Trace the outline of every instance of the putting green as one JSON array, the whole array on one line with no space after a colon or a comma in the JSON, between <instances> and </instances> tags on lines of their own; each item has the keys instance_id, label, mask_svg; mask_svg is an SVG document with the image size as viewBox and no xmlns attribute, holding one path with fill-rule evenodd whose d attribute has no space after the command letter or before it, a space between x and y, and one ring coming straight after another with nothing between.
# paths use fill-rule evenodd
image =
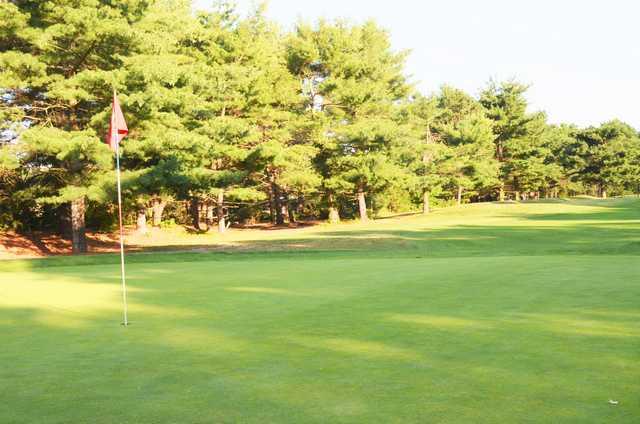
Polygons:
<instances>
[{"instance_id":1,"label":"putting green","mask_svg":"<svg viewBox=\"0 0 640 424\"><path fill-rule=\"evenodd\" d=\"M117 256L105 256L0 263L0 423L28 423L397 422L497 423L522 422L633 423L640 415L640 202L636 198L500 205L490 204L436 211L432 216L381 220L368 225L323 226L282 235L261 231L242 236L242 245L253 250L233 253L159 253L130 255L128 268L130 328L122 328Z\"/></svg>"}]
</instances>

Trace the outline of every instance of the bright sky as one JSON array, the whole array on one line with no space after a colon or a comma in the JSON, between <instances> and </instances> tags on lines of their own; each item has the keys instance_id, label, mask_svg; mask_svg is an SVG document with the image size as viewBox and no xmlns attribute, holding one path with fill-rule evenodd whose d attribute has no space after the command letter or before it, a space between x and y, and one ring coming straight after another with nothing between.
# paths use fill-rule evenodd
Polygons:
<instances>
[{"instance_id":1,"label":"bright sky","mask_svg":"<svg viewBox=\"0 0 640 424\"><path fill-rule=\"evenodd\" d=\"M394 49L408 49L412 51L407 64L407 70L422 91L428 93L447 83L477 95L490 78L501 79L515 78L531 85L528 96L532 110L546 110L551 122L571 122L582 126L595 125L617 117L640 129L640 1L634 0L346 0L270 0L267 15L289 30L299 18L310 21L320 18L346 18L358 23L371 17L390 32ZM251 6L252 0L237 0L240 11L247 11ZM197 9L211 5L212 0L194 0Z\"/></svg>"}]
</instances>

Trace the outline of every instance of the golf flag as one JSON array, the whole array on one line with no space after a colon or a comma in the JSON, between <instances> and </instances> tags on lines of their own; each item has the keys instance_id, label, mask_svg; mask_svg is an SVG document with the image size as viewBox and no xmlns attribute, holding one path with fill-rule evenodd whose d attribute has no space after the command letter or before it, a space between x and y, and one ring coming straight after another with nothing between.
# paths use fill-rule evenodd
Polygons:
<instances>
[{"instance_id":1,"label":"golf flag","mask_svg":"<svg viewBox=\"0 0 640 424\"><path fill-rule=\"evenodd\" d=\"M115 90L113 96L111 117L107 142L112 150L115 152L116 162L116 177L117 189L118 213L120 240L120 257L123 306L123 325L128 327L127 298L127 294L125 274L124 236L122 212L121 177L120 168L120 156L119 143L128 133L128 129L121 109L117 97Z\"/></svg>"},{"instance_id":2,"label":"golf flag","mask_svg":"<svg viewBox=\"0 0 640 424\"><path fill-rule=\"evenodd\" d=\"M128 133L128 129L120 106L114 89L112 104L111 118L110 122L109 131L106 142L114 152L120 142Z\"/></svg>"}]
</instances>

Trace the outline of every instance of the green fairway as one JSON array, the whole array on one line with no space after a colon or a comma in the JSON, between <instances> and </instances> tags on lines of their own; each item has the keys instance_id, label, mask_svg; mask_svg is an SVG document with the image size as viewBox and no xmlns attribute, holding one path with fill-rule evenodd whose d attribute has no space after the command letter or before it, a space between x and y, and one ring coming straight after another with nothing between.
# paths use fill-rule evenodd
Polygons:
<instances>
[{"instance_id":1,"label":"green fairway","mask_svg":"<svg viewBox=\"0 0 640 424\"><path fill-rule=\"evenodd\" d=\"M226 238L232 253L204 252L136 254L129 257L128 271L130 328L122 327L117 255L0 262L0 423L128 423L306 422L580 423L635 423L640 415L640 200L633 198L600 201L590 199L516 204L488 204L440 210L427 217L415 216L380 220L368 225L321 226L295 231L259 231Z\"/></svg>"}]
</instances>

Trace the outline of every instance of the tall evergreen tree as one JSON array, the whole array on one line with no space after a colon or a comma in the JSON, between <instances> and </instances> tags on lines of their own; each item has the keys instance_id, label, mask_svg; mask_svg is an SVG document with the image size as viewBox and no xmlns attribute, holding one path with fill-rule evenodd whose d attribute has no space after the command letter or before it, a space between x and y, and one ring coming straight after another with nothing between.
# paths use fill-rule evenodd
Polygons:
<instances>
[{"instance_id":1,"label":"tall evergreen tree","mask_svg":"<svg viewBox=\"0 0 640 424\"><path fill-rule=\"evenodd\" d=\"M640 138L636 130L621 121L615 120L603 124L597 128L592 127L578 133L577 139L586 145L581 151L584 165L580 173L581 179L593 188L593 193L605 198L611 193L622 194L627 190L636 190L638 179L638 165L640 158Z\"/></svg>"},{"instance_id":2,"label":"tall evergreen tree","mask_svg":"<svg viewBox=\"0 0 640 424\"><path fill-rule=\"evenodd\" d=\"M408 187L422 204L422 214L428 214L431 209L431 195L439 195L442 190L445 179L441 171L441 165L446 156L446 146L442 143L442 139L435 129L435 124L442 112L438 107L438 101L436 97L426 97L419 95L403 106L399 113L401 123L408 126L410 136L405 142L395 148L393 154L398 156L398 161L405 169L409 170L411 176L408 182Z\"/></svg>"},{"instance_id":3,"label":"tall evergreen tree","mask_svg":"<svg viewBox=\"0 0 640 424\"><path fill-rule=\"evenodd\" d=\"M488 116L494 121L495 143L495 156L501 165L500 177L501 183L499 195L499 200L504 200L504 188L507 183L514 192L516 200L519 200L521 191L538 190L545 175L556 175L558 170L547 161L548 150L545 146L545 135L546 118L543 113L527 113L527 102L524 96L528 87L515 81L507 81L501 83L491 82L480 96L480 103L486 108Z\"/></svg>"},{"instance_id":4,"label":"tall evergreen tree","mask_svg":"<svg viewBox=\"0 0 640 424\"><path fill-rule=\"evenodd\" d=\"M327 137L323 138L320 155L323 159L321 166L326 177L324 183L330 206L336 193L352 193L356 195L360 220L367 221L366 193L378 190L390 182L397 172L387 152L397 134L397 127L393 119L394 103L406 96L408 91L402 68L406 54L392 52L387 33L372 22L353 26L340 21L333 24L321 21L315 29L300 24L297 33L299 39L293 44L290 61L295 65L298 74L307 75L317 74L319 79L312 106L321 109L330 119ZM309 84L313 85L317 79L311 78Z\"/></svg>"},{"instance_id":5,"label":"tall evergreen tree","mask_svg":"<svg viewBox=\"0 0 640 424\"><path fill-rule=\"evenodd\" d=\"M492 123L485 115L485 111L479 102L461 90L445 86L437 98L437 104L440 111L434 124L434 128L446 149L438 172L449 180L449 184L455 191L455 199L459 205L462 201L465 190L472 190L477 196L484 190L491 190L496 186L497 164L494 158L492 144L495 138L492 132Z\"/></svg>"},{"instance_id":6,"label":"tall evergreen tree","mask_svg":"<svg viewBox=\"0 0 640 424\"><path fill-rule=\"evenodd\" d=\"M123 65L122 58L128 56L134 49L130 25L141 18L148 2L133 0L117 2L90 0L69 1L60 0L28 1L0 2L0 67L3 71L0 78L2 118L23 127L35 127L18 139L25 145L18 150L27 152L22 166L30 168L32 159L37 161L40 170L58 171L63 175L61 187L55 186L54 190L63 189L55 199L70 202L74 252L87 251L84 241L84 204L93 169L104 167L103 147L90 129L104 129L105 122L96 123L93 119L98 113L107 109L115 72ZM44 157L51 162L42 162Z\"/></svg>"}]
</instances>

